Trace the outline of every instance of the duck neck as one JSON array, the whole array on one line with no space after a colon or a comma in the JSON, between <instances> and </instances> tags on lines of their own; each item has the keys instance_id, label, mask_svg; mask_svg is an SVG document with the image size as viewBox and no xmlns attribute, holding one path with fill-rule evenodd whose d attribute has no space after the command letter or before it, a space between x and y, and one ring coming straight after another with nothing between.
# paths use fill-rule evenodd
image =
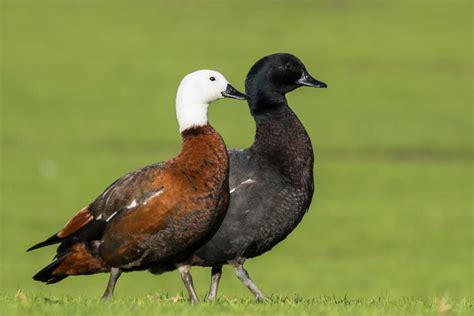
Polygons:
<instances>
[{"instance_id":1,"label":"duck neck","mask_svg":"<svg viewBox=\"0 0 474 316\"><path fill-rule=\"evenodd\" d=\"M271 110L264 111L254 114L254 118L256 123L256 133L255 140L251 148L252 151L264 156L282 169L282 173L297 181L303 176L307 174L309 169L312 170L314 162L313 151L311 141L304 127L293 111L289 108L286 102L283 104L279 103L275 104L266 104ZM310 176L312 177L312 171Z\"/></svg>"},{"instance_id":2,"label":"duck neck","mask_svg":"<svg viewBox=\"0 0 474 316\"><path fill-rule=\"evenodd\" d=\"M228 156L224 141L211 125L206 124L201 126L194 126L181 132L183 143L181 153L178 155L177 160L181 165L183 169L200 174L206 179L208 174L211 178L216 171L216 169L223 170L227 172L228 168Z\"/></svg>"},{"instance_id":3,"label":"duck neck","mask_svg":"<svg viewBox=\"0 0 474 316\"><path fill-rule=\"evenodd\" d=\"M188 100L180 94L178 94L176 102L176 113L180 132L182 132L193 127L200 126L204 126L208 124L208 108L209 104L205 103Z\"/></svg>"},{"instance_id":4,"label":"duck neck","mask_svg":"<svg viewBox=\"0 0 474 316\"><path fill-rule=\"evenodd\" d=\"M259 89L254 92L246 92L250 97L249 105L250 107L251 113L254 117L261 115L271 114L274 112L279 112L286 107L288 107L286 98L284 94L279 93L269 90L263 90Z\"/></svg>"}]
</instances>

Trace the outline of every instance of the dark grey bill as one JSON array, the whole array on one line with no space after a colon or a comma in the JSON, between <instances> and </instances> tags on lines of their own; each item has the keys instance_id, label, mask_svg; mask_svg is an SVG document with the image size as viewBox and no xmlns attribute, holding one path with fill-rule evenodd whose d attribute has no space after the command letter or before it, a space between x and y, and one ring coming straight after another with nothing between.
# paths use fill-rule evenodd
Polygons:
<instances>
[{"instance_id":1,"label":"dark grey bill","mask_svg":"<svg viewBox=\"0 0 474 316\"><path fill-rule=\"evenodd\" d=\"M242 100L248 100L249 98L250 97L243 93L242 93L237 90L232 86L229 84L228 84L225 91L221 94L225 97L237 99Z\"/></svg>"},{"instance_id":2,"label":"dark grey bill","mask_svg":"<svg viewBox=\"0 0 474 316\"><path fill-rule=\"evenodd\" d=\"M310 75L306 72L304 72L302 76L298 81L299 84L312 87L321 88L327 88L327 84L323 82L317 80Z\"/></svg>"}]
</instances>

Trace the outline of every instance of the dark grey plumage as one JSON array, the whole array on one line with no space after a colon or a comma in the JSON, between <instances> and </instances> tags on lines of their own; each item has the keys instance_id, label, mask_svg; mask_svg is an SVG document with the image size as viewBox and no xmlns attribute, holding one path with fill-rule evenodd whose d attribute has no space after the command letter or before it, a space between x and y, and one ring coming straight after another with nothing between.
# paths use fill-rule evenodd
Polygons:
<instances>
[{"instance_id":1,"label":"dark grey plumage","mask_svg":"<svg viewBox=\"0 0 474 316\"><path fill-rule=\"evenodd\" d=\"M193 265L213 266L211 288L207 298L214 299L216 295L221 272L221 265L232 264L235 268L236 275L254 294L260 300L264 300L265 296L252 281L243 267L244 260L258 256L269 250L289 235L302 219L310 205L314 191L313 176L314 157L311 141L301 122L287 104L285 94L300 86L327 87L324 83L317 81L309 75L301 61L291 54L274 54L261 59L250 70L246 80L246 92L250 97L249 106L256 123L256 134L254 143L250 148L241 150L229 150L231 200L227 214L220 228L210 241L194 254Z\"/></svg>"}]
</instances>

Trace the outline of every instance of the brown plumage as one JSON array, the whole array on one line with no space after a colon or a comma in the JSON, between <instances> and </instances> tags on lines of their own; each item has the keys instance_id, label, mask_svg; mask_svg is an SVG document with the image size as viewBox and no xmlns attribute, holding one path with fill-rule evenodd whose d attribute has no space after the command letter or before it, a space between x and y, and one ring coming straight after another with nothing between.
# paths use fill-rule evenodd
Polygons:
<instances>
[{"instance_id":1,"label":"brown plumage","mask_svg":"<svg viewBox=\"0 0 474 316\"><path fill-rule=\"evenodd\" d=\"M92 220L93 218L92 214L89 211L88 207L85 207L80 211L67 223L66 224L62 230L57 233L57 237L64 238L72 234Z\"/></svg>"},{"instance_id":2,"label":"brown plumage","mask_svg":"<svg viewBox=\"0 0 474 316\"><path fill-rule=\"evenodd\" d=\"M143 270L152 267L154 273L170 270L187 261L190 254L207 242L217 229L225 216L229 201L228 174L228 158L225 144L219 135L210 125L189 128L182 133L183 145L181 153L175 158L169 161L148 166L128 174L119 179L106 189L94 202L80 211L67 223L63 229L44 242L29 249L34 249L56 242L60 242L55 261L35 275L33 279L49 283L55 283L71 275L80 275L111 271L114 267L124 271Z\"/></svg>"},{"instance_id":3,"label":"brown plumage","mask_svg":"<svg viewBox=\"0 0 474 316\"><path fill-rule=\"evenodd\" d=\"M108 272L110 268L99 256L95 256L87 247L85 243L77 243L72 246L70 250L70 254L67 256L65 258L57 268L55 268L52 274L57 276L78 275L84 275L102 272Z\"/></svg>"},{"instance_id":4,"label":"brown plumage","mask_svg":"<svg viewBox=\"0 0 474 316\"><path fill-rule=\"evenodd\" d=\"M65 225L63 229L46 240L30 248L31 250L60 242L54 261L36 274L33 279L50 284L60 281L68 276L110 272L110 279L103 298L111 298L117 280L122 272L148 269L155 274L178 268L193 303L198 301L192 282L189 263L191 254L206 243L217 230L225 215L229 201L228 173L229 169L227 150L221 137L207 122L207 110L210 103L225 96L244 100L247 96L234 89L220 73L209 70L200 70L185 76L179 85L176 102L177 117L183 141L182 151L175 159L151 165L125 175L113 183L93 202L81 210Z\"/></svg>"},{"instance_id":5,"label":"brown plumage","mask_svg":"<svg viewBox=\"0 0 474 316\"><path fill-rule=\"evenodd\" d=\"M211 126L193 128L183 132L183 150L178 157L158 167L151 168L142 174L143 179L132 185L127 185L119 192L113 188L110 194L120 197L118 201L107 196L97 201L97 205L103 205L103 217L110 216L113 209L125 209L136 200L138 204L132 211L117 213L106 227L99 250L100 255L110 266L120 266L125 270L143 269L148 268L150 263L167 266L173 262L175 256L205 242L204 236L216 231L207 227L218 227L224 216L228 203L228 159L224 144L221 138ZM101 215L95 213L96 207L91 212L96 216ZM110 211L108 205L114 205Z\"/></svg>"}]
</instances>

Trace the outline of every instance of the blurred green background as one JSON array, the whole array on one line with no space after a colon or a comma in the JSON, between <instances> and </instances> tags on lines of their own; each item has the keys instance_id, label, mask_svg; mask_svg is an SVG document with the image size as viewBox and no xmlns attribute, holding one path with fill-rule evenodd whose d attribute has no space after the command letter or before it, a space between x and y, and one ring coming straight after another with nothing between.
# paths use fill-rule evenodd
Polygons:
<instances>
[{"instance_id":1,"label":"blurred green background","mask_svg":"<svg viewBox=\"0 0 474 316\"><path fill-rule=\"evenodd\" d=\"M30 277L52 259L54 247L25 254L26 248L56 232L74 213L91 201L116 178L135 168L174 157L180 150L181 141L175 117L174 98L181 77L200 68L218 69L237 89L243 89L246 72L257 59L273 52L290 52L300 57L314 76L330 85L326 90L302 88L288 95L289 102L307 129L313 141L316 157L316 195L310 210L298 228L273 251L246 263L250 274L263 290L270 294L314 296L346 294L357 298L377 295L427 297L440 296L473 297L472 130L472 1L49 1L2 1L1 128L1 293L12 293L21 288L29 292L97 296L105 289L107 275L73 277L51 287L34 281ZM231 147L248 147L252 142L255 128L246 103L225 99L210 106L210 120ZM137 296L149 293L178 293L184 290L177 272L155 277L145 271L124 275L118 283L117 296ZM220 293L229 297L250 295L226 267ZM200 296L208 290L209 269L193 268L195 283Z\"/></svg>"}]
</instances>

